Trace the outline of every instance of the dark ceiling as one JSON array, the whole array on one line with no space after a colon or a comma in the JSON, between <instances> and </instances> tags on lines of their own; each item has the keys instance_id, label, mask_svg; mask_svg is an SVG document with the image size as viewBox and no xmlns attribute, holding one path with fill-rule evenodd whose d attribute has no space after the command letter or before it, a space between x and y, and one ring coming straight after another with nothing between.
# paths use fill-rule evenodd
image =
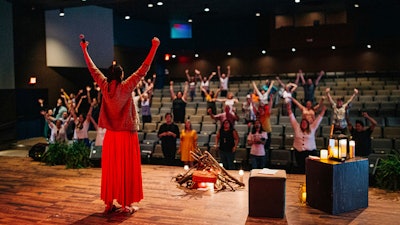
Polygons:
<instances>
[{"instance_id":1,"label":"dark ceiling","mask_svg":"<svg viewBox=\"0 0 400 225\"><path fill-rule=\"evenodd\" d=\"M172 19L183 19L192 18L193 22L208 21L226 19L244 19L250 17L254 17L256 12L260 12L262 16L280 14L305 12L309 11L338 10L353 8L355 2L360 3L360 7L373 7L374 4L386 4L389 2L400 2L397 0L386 0L382 1L374 0L301 0L300 4L292 0L163 0L163 6L157 6L158 0L87 0L85 1L79 0L8 0L19 7L29 7L35 10L59 9L64 8L66 12L71 7L75 7L91 5L95 5L114 9L115 14L121 16L130 15L132 19L137 19L149 21L164 21ZM206 4L211 11L207 13L203 11ZM153 9L147 6L151 1L154 5Z\"/></svg>"}]
</instances>

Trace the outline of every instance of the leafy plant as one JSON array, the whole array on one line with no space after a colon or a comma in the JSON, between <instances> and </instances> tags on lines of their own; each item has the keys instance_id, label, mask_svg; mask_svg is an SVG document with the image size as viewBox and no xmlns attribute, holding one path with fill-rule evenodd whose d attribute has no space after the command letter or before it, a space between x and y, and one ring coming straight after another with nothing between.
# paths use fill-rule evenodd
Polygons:
<instances>
[{"instance_id":1,"label":"leafy plant","mask_svg":"<svg viewBox=\"0 0 400 225\"><path fill-rule=\"evenodd\" d=\"M52 165L50 166L57 165L64 165L65 163L65 155L68 148L68 145L65 143L53 143L55 144L50 144L47 151L44 154L42 160L46 165Z\"/></svg>"},{"instance_id":2,"label":"leafy plant","mask_svg":"<svg viewBox=\"0 0 400 225\"><path fill-rule=\"evenodd\" d=\"M400 190L400 153L396 151L395 152L389 155L386 159L382 159L377 166L376 175L376 185L381 188L389 190Z\"/></svg>"},{"instance_id":3,"label":"leafy plant","mask_svg":"<svg viewBox=\"0 0 400 225\"><path fill-rule=\"evenodd\" d=\"M73 144L59 143L50 144L48 149L43 156L42 161L47 165L66 165L66 168L85 168L91 166L91 162L89 158L90 150L84 143L80 142L74 142Z\"/></svg>"},{"instance_id":4,"label":"leafy plant","mask_svg":"<svg viewBox=\"0 0 400 225\"><path fill-rule=\"evenodd\" d=\"M82 142L75 142L71 145L70 145L66 152L65 158L66 160L66 168L85 168L91 166L91 163L89 157L90 153L90 149Z\"/></svg>"}]
</instances>

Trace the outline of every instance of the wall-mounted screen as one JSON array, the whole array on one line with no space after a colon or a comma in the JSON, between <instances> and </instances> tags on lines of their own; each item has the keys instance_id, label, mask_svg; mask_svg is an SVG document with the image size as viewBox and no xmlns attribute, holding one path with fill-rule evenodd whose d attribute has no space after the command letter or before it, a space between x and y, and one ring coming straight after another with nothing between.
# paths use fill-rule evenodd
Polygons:
<instances>
[{"instance_id":1,"label":"wall-mounted screen","mask_svg":"<svg viewBox=\"0 0 400 225\"><path fill-rule=\"evenodd\" d=\"M191 24L177 21L171 21L170 26L170 33L171 39L183 39L192 38L192 28Z\"/></svg>"}]
</instances>

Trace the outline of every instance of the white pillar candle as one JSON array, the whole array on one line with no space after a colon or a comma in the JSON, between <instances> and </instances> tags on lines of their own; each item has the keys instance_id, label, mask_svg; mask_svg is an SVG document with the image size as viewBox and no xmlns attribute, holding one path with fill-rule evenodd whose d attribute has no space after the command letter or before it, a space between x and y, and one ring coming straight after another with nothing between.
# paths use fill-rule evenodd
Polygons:
<instances>
[{"instance_id":1,"label":"white pillar candle","mask_svg":"<svg viewBox=\"0 0 400 225\"><path fill-rule=\"evenodd\" d=\"M333 156L333 152L335 145L335 139L329 139L328 152L329 157L332 157Z\"/></svg>"},{"instance_id":2,"label":"white pillar candle","mask_svg":"<svg viewBox=\"0 0 400 225\"><path fill-rule=\"evenodd\" d=\"M339 158L339 153L338 148L336 145L333 149L333 157L335 158Z\"/></svg>"},{"instance_id":3,"label":"white pillar candle","mask_svg":"<svg viewBox=\"0 0 400 225\"><path fill-rule=\"evenodd\" d=\"M340 140L339 141L339 149L340 153L339 153L341 158L346 158L347 154L347 139L342 139Z\"/></svg>"},{"instance_id":4,"label":"white pillar candle","mask_svg":"<svg viewBox=\"0 0 400 225\"><path fill-rule=\"evenodd\" d=\"M328 150L324 149L323 149L321 150L320 151L320 159L325 159L323 160L328 159Z\"/></svg>"},{"instance_id":5,"label":"white pillar candle","mask_svg":"<svg viewBox=\"0 0 400 225\"><path fill-rule=\"evenodd\" d=\"M354 158L355 156L355 142L356 141L353 140L349 141L349 156L350 158Z\"/></svg>"}]
</instances>

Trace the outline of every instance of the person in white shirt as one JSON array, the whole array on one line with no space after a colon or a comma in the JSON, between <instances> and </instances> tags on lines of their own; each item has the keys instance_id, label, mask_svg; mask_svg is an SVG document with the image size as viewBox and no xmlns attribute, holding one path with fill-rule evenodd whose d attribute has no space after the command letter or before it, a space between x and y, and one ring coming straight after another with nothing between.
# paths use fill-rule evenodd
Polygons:
<instances>
[{"instance_id":1,"label":"person in white shirt","mask_svg":"<svg viewBox=\"0 0 400 225\"><path fill-rule=\"evenodd\" d=\"M250 153L250 162L253 170L254 169L261 169L265 167L266 163L266 157L265 150L264 146L268 137L267 134L262 128L261 124L259 120L255 120L252 130L248 135L247 138L247 144L251 146Z\"/></svg>"},{"instance_id":2,"label":"person in white shirt","mask_svg":"<svg viewBox=\"0 0 400 225\"><path fill-rule=\"evenodd\" d=\"M54 122L50 119L50 115L47 113L43 111L42 114L46 120L50 129L51 129L51 134L49 139L49 143L53 143L51 144L58 143L65 143L68 141L67 134L67 128L71 117L69 115L67 118L65 122L63 123L61 119L56 119L56 121Z\"/></svg>"},{"instance_id":3,"label":"person in white shirt","mask_svg":"<svg viewBox=\"0 0 400 225\"><path fill-rule=\"evenodd\" d=\"M304 173L305 171L305 160L308 156L313 155L318 155L316 149L315 133L318 128L321 121L326 110L326 107L324 106L321 107L321 112L313 122L314 123L310 123L305 119L301 120L300 125L297 121L292 111L290 103L286 104L288 113L290 120L290 122L294 130L294 141L293 146L295 150L295 157L299 170L299 172Z\"/></svg>"},{"instance_id":4,"label":"person in white shirt","mask_svg":"<svg viewBox=\"0 0 400 225\"><path fill-rule=\"evenodd\" d=\"M200 71L196 69L195 70L196 75L200 78L201 82L200 83L200 90L202 90L201 95L203 97L203 101L205 100L206 94L210 92L210 81L212 78L212 77L216 75L216 72L212 72L209 76L208 79L205 75L204 77L202 76ZM204 88L205 92L203 90Z\"/></svg>"},{"instance_id":5,"label":"person in white shirt","mask_svg":"<svg viewBox=\"0 0 400 225\"><path fill-rule=\"evenodd\" d=\"M87 117L86 115L86 119L82 113L77 117L77 116L74 110L70 110L72 116L73 116L75 124L75 128L74 133L73 140L76 141L85 143L86 146L90 147L90 141L89 143L88 133L90 122L91 113L93 108L93 107L91 104Z\"/></svg>"},{"instance_id":6,"label":"person in white shirt","mask_svg":"<svg viewBox=\"0 0 400 225\"><path fill-rule=\"evenodd\" d=\"M226 97L228 92L228 85L230 74L230 67L228 64L227 68L227 72L226 74L224 73L221 74L221 67L219 66L217 66L217 70L220 82L221 93L221 97Z\"/></svg>"}]
</instances>

